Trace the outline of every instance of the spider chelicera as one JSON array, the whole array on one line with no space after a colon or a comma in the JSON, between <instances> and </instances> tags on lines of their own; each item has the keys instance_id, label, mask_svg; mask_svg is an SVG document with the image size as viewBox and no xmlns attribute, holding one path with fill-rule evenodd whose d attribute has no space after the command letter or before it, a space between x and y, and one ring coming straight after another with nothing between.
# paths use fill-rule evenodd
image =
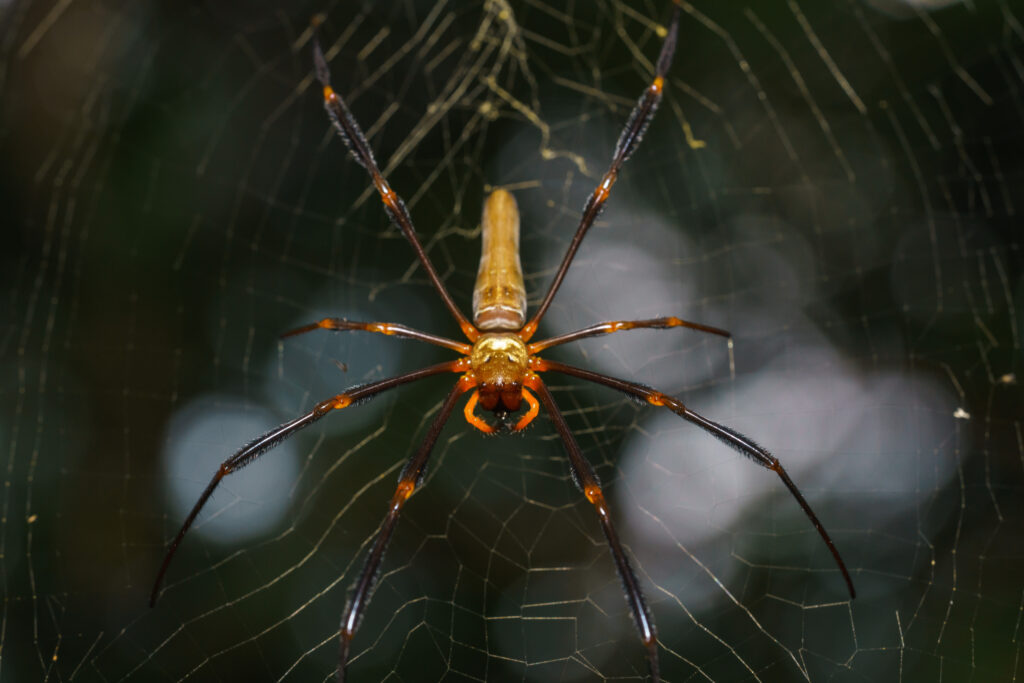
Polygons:
<instances>
[{"instance_id":1,"label":"spider chelicera","mask_svg":"<svg viewBox=\"0 0 1024 683\"><path fill-rule=\"evenodd\" d=\"M409 241L432 284L470 343L461 342L412 329L400 324L327 318L283 334L288 337L317 329L372 332L431 343L461 353L461 358L352 388L315 405L308 413L285 423L249 443L221 464L168 548L151 591L150 606L155 605L165 575L181 541L222 479L247 465L291 435L336 410L341 410L389 389L433 375L455 373L459 375L419 448L407 461L374 542L344 610L339 633L338 681L344 681L350 644L375 587L381 562L403 507L420 483L431 451L460 396L471 391L463 413L470 425L487 434L500 430L476 414L476 406L495 411L502 423L526 404L527 410L509 430L520 431L533 421L543 406L565 446L573 481L596 512L625 591L626 599L645 650L652 680L660 681L655 624L637 579L615 531L602 488L540 374L554 372L605 385L654 406L663 407L693 423L781 478L830 550L853 598L855 593L850 574L828 534L777 458L748 438L693 411L677 399L650 387L538 357L540 351L575 340L631 329L684 327L731 338L724 330L671 317L599 323L577 331L535 342L530 342L560 286L583 239L600 212L623 165L638 145L660 102L665 79L676 45L680 10L677 3L657 61L654 78L638 100L618 140L610 165L584 206L579 226L539 307L527 323L525 291L519 257L519 213L513 196L504 190L496 190L486 199L482 222L482 255L473 296L473 324L458 309L418 240L407 207L380 172L363 132L340 96L330 86L327 62L314 36L313 49L315 69L330 120L354 157L368 172L391 221Z\"/></svg>"}]
</instances>

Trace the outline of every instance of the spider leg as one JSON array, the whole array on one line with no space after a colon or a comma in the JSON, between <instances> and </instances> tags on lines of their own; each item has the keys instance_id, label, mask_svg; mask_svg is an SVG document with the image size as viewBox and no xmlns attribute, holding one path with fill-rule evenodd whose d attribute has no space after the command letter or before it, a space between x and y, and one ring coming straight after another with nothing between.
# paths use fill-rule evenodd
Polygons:
<instances>
[{"instance_id":1,"label":"spider leg","mask_svg":"<svg viewBox=\"0 0 1024 683\"><path fill-rule=\"evenodd\" d=\"M639 636L646 650L646 655L653 683L660 683L656 630L653 617L645 601L636 576L632 569L614 528L606 501L596 474L590 464L584 457L573 435L547 387L538 376L532 375L525 383L536 392L558 431L568 454L573 479L597 513L626 595L626 599L632 613Z\"/></svg>"},{"instance_id":2,"label":"spider leg","mask_svg":"<svg viewBox=\"0 0 1024 683\"><path fill-rule=\"evenodd\" d=\"M686 407L680 400L646 386L553 361L536 359L533 366L535 371L549 370L576 377L607 386L638 398L654 406L665 407L681 417L693 423L758 464L776 473L799 504L829 549L846 583L851 599L855 598L856 594L850 574L836 547L823 526L804 497L776 457L752 440L727 427L702 416Z\"/></svg>"},{"instance_id":3,"label":"spider leg","mask_svg":"<svg viewBox=\"0 0 1024 683\"><path fill-rule=\"evenodd\" d=\"M367 170L384 204L390 220L402 233L412 246L423 268L448 309L466 336L473 342L480 334L458 308L437 273L418 238L410 215L401 197L392 190L378 167L365 136L356 120L341 97L330 86L330 74L323 52L315 35L313 41L313 53L316 76L323 88L324 106L334 126L357 162Z\"/></svg>"},{"instance_id":4,"label":"spider leg","mask_svg":"<svg viewBox=\"0 0 1024 683\"><path fill-rule=\"evenodd\" d=\"M319 403L306 414L284 423L250 442L222 463L193 507L168 549L155 579L149 600L150 607L155 606L166 573L182 540L222 479L249 464L293 434L317 421L332 411L346 408L396 386L441 373L464 370L462 361L448 361L376 382L354 387L345 392Z\"/></svg>"},{"instance_id":5,"label":"spider leg","mask_svg":"<svg viewBox=\"0 0 1024 683\"><path fill-rule=\"evenodd\" d=\"M358 579L354 585L343 614L339 631L339 661L337 673L337 683L344 683L350 644L364 611L370 600L378 578L380 565L403 506L421 481L431 452L459 397L473 385L464 376L452 389L430 427L426 437L417 452L410 457L400 475L399 482L391 499L387 513L381 525Z\"/></svg>"},{"instance_id":6,"label":"spider leg","mask_svg":"<svg viewBox=\"0 0 1024 683\"><path fill-rule=\"evenodd\" d=\"M316 322L293 329L283 333L280 337L285 338L302 334L319 329L323 329L335 331L365 331L421 341L453 350L466 355L470 354L472 347L467 344L427 333L396 323L370 322L360 322L337 318L325 318Z\"/></svg>"},{"instance_id":7,"label":"spider leg","mask_svg":"<svg viewBox=\"0 0 1024 683\"><path fill-rule=\"evenodd\" d=\"M535 332L561 284L583 239L603 207L617 178L620 168L638 146L661 100L665 75L671 63L677 40L680 7L676 3L669 28L656 63L655 78L642 94L629 117L616 145L611 164L599 183L585 204L579 225L548 290L534 316L519 332L522 339L527 342Z\"/></svg>"},{"instance_id":8,"label":"spider leg","mask_svg":"<svg viewBox=\"0 0 1024 683\"><path fill-rule=\"evenodd\" d=\"M729 339L731 345L731 333L723 329L683 320L673 316L643 320L625 321L613 321L603 322L572 332L529 344L528 349L529 354L533 355L548 348L590 337L626 330L649 328L663 329L679 327L684 327L725 337Z\"/></svg>"}]
</instances>

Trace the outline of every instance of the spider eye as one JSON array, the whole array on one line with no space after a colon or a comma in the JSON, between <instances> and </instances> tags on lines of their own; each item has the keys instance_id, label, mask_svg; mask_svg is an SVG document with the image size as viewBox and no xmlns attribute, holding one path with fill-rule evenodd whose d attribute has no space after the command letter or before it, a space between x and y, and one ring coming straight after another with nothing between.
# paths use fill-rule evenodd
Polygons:
<instances>
[{"instance_id":1,"label":"spider eye","mask_svg":"<svg viewBox=\"0 0 1024 683\"><path fill-rule=\"evenodd\" d=\"M510 363L514 363L516 361L515 360L512 354L506 354L506 358Z\"/></svg>"}]
</instances>

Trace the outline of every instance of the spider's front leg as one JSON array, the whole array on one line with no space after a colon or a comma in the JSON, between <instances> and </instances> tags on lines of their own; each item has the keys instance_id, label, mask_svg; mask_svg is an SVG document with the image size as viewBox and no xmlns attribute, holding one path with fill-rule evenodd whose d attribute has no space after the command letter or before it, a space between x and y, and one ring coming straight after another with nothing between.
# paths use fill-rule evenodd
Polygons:
<instances>
[{"instance_id":1,"label":"spider's front leg","mask_svg":"<svg viewBox=\"0 0 1024 683\"><path fill-rule=\"evenodd\" d=\"M379 577L379 569L386 549L398 521L402 508L421 481L428 460L434 446L459 397L473 385L472 380L464 374L448 395L438 414L432 423L422 444L416 453L410 457L401 473L398 485L391 499L388 510L375 539L359 577L354 585L342 617L339 635L339 662L337 672L337 683L344 683L351 642Z\"/></svg>"},{"instance_id":2,"label":"spider's front leg","mask_svg":"<svg viewBox=\"0 0 1024 683\"><path fill-rule=\"evenodd\" d=\"M449 361L398 376L352 388L345 392L319 403L310 411L273 429L250 442L222 463L195 504L170 545L160 566L151 591L149 605L154 607L159 596L163 580L178 548L197 517L223 478L248 465L289 437L334 411L344 409L396 386L430 376L447 372L462 372L466 369L463 361Z\"/></svg>"},{"instance_id":3,"label":"spider's front leg","mask_svg":"<svg viewBox=\"0 0 1024 683\"><path fill-rule=\"evenodd\" d=\"M637 578L620 543L612 522L609 510L596 474L586 459L546 385L535 373L527 379L527 386L534 390L554 423L566 449L575 482L596 511L626 594L626 598L633 616L635 626L646 651L646 655L653 683L659 683L660 679L656 631L653 617L645 601Z\"/></svg>"},{"instance_id":4,"label":"spider's front leg","mask_svg":"<svg viewBox=\"0 0 1024 683\"><path fill-rule=\"evenodd\" d=\"M763 467L776 473L800 506L828 548L845 581L851 600L857 595L849 572L837 548L811 507L778 459L751 439L727 427L705 417L688 408L678 399L647 386L550 360L535 358L532 363L537 371L553 371L604 385L640 399L653 406L667 408L677 415L698 426L727 445Z\"/></svg>"}]
</instances>

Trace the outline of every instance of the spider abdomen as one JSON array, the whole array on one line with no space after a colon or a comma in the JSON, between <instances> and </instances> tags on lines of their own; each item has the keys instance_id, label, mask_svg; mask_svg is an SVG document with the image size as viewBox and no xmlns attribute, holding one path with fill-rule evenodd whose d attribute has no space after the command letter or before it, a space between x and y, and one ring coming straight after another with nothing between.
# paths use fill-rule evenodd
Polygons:
<instances>
[{"instance_id":1,"label":"spider abdomen","mask_svg":"<svg viewBox=\"0 0 1024 683\"><path fill-rule=\"evenodd\" d=\"M485 202L482 220L482 253L473 296L474 323L480 330L493 331L517 331L524 325L526 310L526 295L519 253L520 217L515 199L509 192L499 189L490 194Z\"/></svg>"}]
</instances>

